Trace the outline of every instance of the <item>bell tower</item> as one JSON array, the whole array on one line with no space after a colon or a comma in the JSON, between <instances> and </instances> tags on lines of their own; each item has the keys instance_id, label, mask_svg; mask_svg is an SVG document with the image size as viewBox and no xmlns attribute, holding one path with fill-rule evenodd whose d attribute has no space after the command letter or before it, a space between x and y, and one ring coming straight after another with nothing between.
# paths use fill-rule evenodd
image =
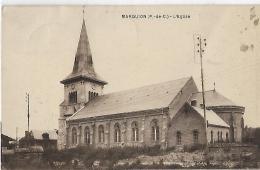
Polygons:
<instances>
[{"instance_id":1,"label":"bell tower","mask_svg":"<svg viewBox=\"0 0 260 170\"><path fill-rule=\"evenodd\" d=\"M97 96L103 94L103 89L107 82L101 79L97 74L94 69L91 51L87 34L84 17L83 20L80 36L76 53L72 72L64 79L60 82L64 85L64 101L60 105L59 131L58 138L58 149L62 149L66 148L66 119L72 115L84 106L88 101Z\"/></svg>"}]
</instances>

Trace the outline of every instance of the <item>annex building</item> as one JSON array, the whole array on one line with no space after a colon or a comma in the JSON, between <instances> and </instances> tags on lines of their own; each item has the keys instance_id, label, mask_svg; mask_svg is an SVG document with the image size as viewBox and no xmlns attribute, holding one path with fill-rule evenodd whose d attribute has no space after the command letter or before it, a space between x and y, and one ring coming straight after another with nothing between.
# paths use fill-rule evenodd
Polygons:
<instances>
[{"instance_id":1,"label":"annex building","mask_svg":"<svg viewBox=\"0 0 260 170\"><path fill-rule=\"evenodd\" d=\"M243 121L244 107L235 104L215 90L205 91L206 104L207 126L204 122L202 97L192 77L187 77L158 84L154 84L134 89L107 94L103 94L103 89L107 83L98 76L94 69L92 57L84 20L81 31L72 72L64 79L60 82L64 85L64 100L60 105L60 112L58 138L58 149L63 149L85 145L96 147L150 146L159 145L164 148L180 145L192 145L219 142L241 142L244 124Z\"/></svg>"}]
</instances>

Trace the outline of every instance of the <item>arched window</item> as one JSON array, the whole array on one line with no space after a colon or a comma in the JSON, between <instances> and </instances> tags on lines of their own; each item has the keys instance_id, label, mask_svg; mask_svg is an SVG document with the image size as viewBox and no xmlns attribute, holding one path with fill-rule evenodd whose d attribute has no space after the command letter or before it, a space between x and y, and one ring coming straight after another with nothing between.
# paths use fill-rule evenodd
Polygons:
<instances>
[{"instance_id":1,"label":"arched window","mask_svg":"<svg viewBox=\"0 0 260 170\"><path fill-rule=\"evenodd\" d=\"M213 131L211 129L211 141L209 142L213 143Z\"/></svg>"},{"instance_id":2,"label":"arched window","mask_svg":"<svg viewBox=\"0 0 260 170\"><path fill-rule=\"evenodd\" d=\"M223 141L222 130L220 133L220 141L222 142Z\"/></svg>"},{"instance_id":3,"label":"arched window","mask_svg":"<svg viewBox=\"0 0 260 170\"><path fill-rule=\"evenodd\" d=\"M131 126L132 128L132 141L139 141L139 131L137 122L133 122Z\"/></svg>"},{"instance_id":4,"label":"arched window","mask_svg":"<svg viewBox=\"0 0 260 170\"><path fill-rule=\"evenodd\" d=\"M177 145L181 145L181 132L179 131L177 131L177 138L176 136L177 141Z\"/></svg>"},{"instance_id":5,"label":"arched window","mask_svg":"<svg viewBox=\"0 0 260 170\"><path fill-rule=\"evenodd\" d=\"M198 138L199 134L197 130L194 130L193 133L193 140L194 144L198 144Z\"/></svg>"},{"instance_id":6,"label":"arched window","mask_svg":"<svg viewBox=\"0 0 260 170\"><path fill-rule=\"evenodd\" d=\"M244 120L242 116L241 121L241 128L244 128Z\"/></svg>"},{"instance_id":7,"label":"arched window","mask_svg":"<svg viewBox=\"0 0 260 170\"><path fill-rule=\"evenodd\" d=\"M75 145L77 144L77 131L75 127L73 127L72 130L72 144Z\"/></svg>"},{"instance_id":8,"label":"arched window","mask_svg":"<svg viewBox=\"0 0 260 170\"><path fill-rule=\"evenodd\" d=\"M114 142L121 142L121 132L119 123L116 123L114 126Z\"/></svg>"},{"instance_id":9,"label":"arched window","mask_svg":"<svg viewBox=\"0 0 260 170\"><path fill-rule=\"evenodd\" d=\"M158 122L155 118L154 120L152 120L151 124L152 138L153 141L159 141L159 129Z\"/></svg>"},{"instance_id":10,"label":"arched window","mask_svg":"<svg viewBox=\"0 0 260 170\"><path fill-rule=\"evenodd\" d=\"M220 140L220 132L218 130L217 135L217 142L221 141Z\"/></svg>"},{"instance_id":11,"label":"arched window","mask_svg":"<svg viewBox=\"0 0 260 170\"><path fill-rule=\"evenodd\" d=\"M94 97L98 96L98 93L89 91L88 93L89 97L89 100L93 99Z\"/></svg>"},{"instance_id":12,"label":"arched window","mask_svg":"<svg viewBox=\"0 0 260 170\"><path fill-rule=\"evenodd\" d=\"M73 91L75 92L70 92L69 95L69 102L72 103L77 103L77 91Z\"/></svg>"},{"instance_id":13,"label":"arched window","mask_svg":"<svg viewBox=\"0 0 260 170\"><path fill-rule=\"evenodd\" d=\"M99 143L103 143L105 141L104 134L104 126L103 125L99 125L98 130L98 139Z\"/></svg>"},{"instance_id":14,"label":"arched window","mask_svg":"<svg viewBox=\"0 0 260 170\"><path fill-rule=\"evenodd\" d=\"M89 127L85 127L84 133L85 135L85 144L90 144L90 131Z\"/></svg>"},{"instance_id":15,"label":"arched window","mask_svg":"<svg viewBox=\"0 0 260 170\"><path fill-rule=\"evenodd\" d=\"M226 142L229 142L229 135L227 131L226 134Z\"/></svg>"}]
</instances>

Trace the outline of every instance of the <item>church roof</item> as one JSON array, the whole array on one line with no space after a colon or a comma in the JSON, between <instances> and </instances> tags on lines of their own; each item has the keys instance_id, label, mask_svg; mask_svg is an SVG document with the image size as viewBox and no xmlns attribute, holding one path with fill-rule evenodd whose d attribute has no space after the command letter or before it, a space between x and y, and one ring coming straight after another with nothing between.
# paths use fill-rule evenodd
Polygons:
<instances>
[{"instance_id":1,"label":"church roof","mask_svg":"<svg viewBox=\"0 0 260 170\"><path fill-rule=\"evenodd\" d=\"M96 97L87 103L85 107L81 109L70 117L68 120L73 120L85 118L95 117L123 113L127 113L141 111L156 109L165 108L169 106L169 105L180 92L185 85L188 81L192 80L192 76L187 78L184 78L163 83L150 85L134 89L124 91L116 92Z\"/></svg>"},{"instance_id":2,"label":"church roof","mask_svg":"<svg viewBox=\"0 0 260 170\"><path fill-rule=\"evenodd\" d=\"M99 77L95 71L93 65L92 54L90 48L90 46L87 33L85 24L85 20L83 19L82 27L79 40L76 54L74 62L73 70L71 74L69 74L63 81L62 79L61 83L71 82L69 81L80 78L87 79L91 81L97 82L103 84L107 84L107 82L106 82Z\"/></svg>"},{"instance_id":3,"label":"church roof","mask_svg":"<svg viewBox=\"0 0 260 170\"><path fill-rule=\"evenodd\" d=\"M215 125L224 127L228 127L230 126L213 111L211 110L206 110L206 118L208 122L209 125ZM203 109L202 109L198 107L194 107L192 106L193 109L198 113L199 113L200 117L201 115L203 119L204 118L204 114Z\"/></svg>"},{"instance_id":4,"label":"church roof","mask_svg":"<svg viewBox=\"0 0 260 170\"><path fill-rule=\"evenodd\" d=\"M225 97L221 94L215 90L211 90L209 91L205 91L205 102L207 107L214 106L239 106L234 103L234 102L229 99ZM190 101L195 100L197 100L198 105L202 104L202 93L200 92L196 93L193 93L190 99Z\"/></svg>"}]
</instances>

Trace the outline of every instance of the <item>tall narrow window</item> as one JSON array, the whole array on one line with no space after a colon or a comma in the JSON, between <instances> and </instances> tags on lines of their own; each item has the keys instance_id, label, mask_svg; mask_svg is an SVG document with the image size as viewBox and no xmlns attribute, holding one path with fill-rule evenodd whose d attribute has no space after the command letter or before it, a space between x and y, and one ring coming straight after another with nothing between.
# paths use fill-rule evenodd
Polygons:
<instances>
[{"instance_id":1,"label":"tall narrow window","mask_svg":"<svg viewBox=\"0 0 260 170\"><path fill-rule=\"evenodd\" d=\"M217 135L217 142L220 142L220 132L218 130Z\"/></svg>"},{"instance_id":2,"label":"tall narrow window","mask_svg":"<svg viewBox=\"0 0 260 170\"><path fill-rule=\"evenodd\" d=\"M155 118L154 120L152 120L151 124L152 138L153 141L159 141L159 129L158 122Z\"/></svg>"},{"instance_id":3,"label":"tall narrow window","mask_svg":"<svg viewBox=\"0 0 260 170\"><path fill-rule=\"evenodd\" d=\"M84 132L85 136L85 144L89 145L90 143L90 132L89 127L86 127L85 130L85 134Z\"/></svg>"},{"instance_id":4,"label":"tall narrow window","mask_svg":"<svg viewBox=\"0 0 260 170\"><path fill-rule=\"evenodd\" d=\"M114 142L121 142L121 132L119 123L116 123L114 126Z\"/></svg>"},{"instance_id":5,"label":"tall narrow window","mask_svg":"<svg viewBox=\"0 0 260 170\"><path fill-rule=\"evenodd\" d=\"M223 142L222 130L220 133L220 141Z\"/></svg>"},{"instance_id":6,"label":"tall narrow window","mask_svg":"<svg viewBox=\"0 0 260 170\"><path fill-rule=\"evenodd\" d=\"M181 132L179 131L177 131L177 136L176 137L177 141L177 145L181 145Z\"/></svg>"},{"instance_id":7,"label":"tall narrow window","mask_svg":"<svg viewBox=\"0 0 260 170\"><path fill-rule=\"evenodd\" d=\"M211 131L211 141L209 142L213 143L213 131Z\"/></svg>"},{"instance_id":8,"label":"tall narrow window","mask_svg":"<svg viewBox=\"0 0 260 170\"><path fill-rule=\"evenodd\" d=\"M93 99L94 97L98 96L98 93L89 91L88 93L89 97L89 100Z\"/></svg>"},{"instance_id":9,"label":"tall narrow window","mask_svg":"<svg viewBox=\"0 0 260 170\"><path fill-rule=\"evenodd\" d=\"M69 95L69 102L72 103L77 103L77 91L73 91L75 92L70 92Z\"/></svg>"},{"instance_id":10,"label":"tall narrow window","mask_svg":"<svg viewBox=\"0 0 260 170\"><path fill-rule=\"evenodd\" d=\"M241 121L241 128L244 128L244 120L242 116Z\"/></svg>"},{"instance_id":11,"label":"tall narrow window","mask_svg":"<svg viewBox=\"0 0 260 170\"><path fill-rule=\"evenodd\" d=\"M194 130L193 133L193 140L194 144L198 144L198 138L199 134L197 130Z\"/></svg>"},{"instance_id":12,"label":"tall narrow window","mask_svg":"<svg viewBox=\"0 0 260 170\"><path fill-rule=\"evenodd\" d=\"M73 128L72 129L72 144L75 145L77 144L77 131L75 127Z\"/></svg>"},{"instance_id":13,"label":"tall narrow window","mask_svg":"<svg viewBox=\"0 0 260 170\"><path fill-rule=\"evenodd\" d=\"M229 135L227 131L226 134L226 142L229 142Z\"/></svg>"},{"instance_id":14,"label":"tall narrow window","mask_svg":"<svg viewBox=\"0 0 260 170\"><path fill-rule=\"evenodd\" d=\"M104 136L104 129L103 125L100 125L98 129L98 139L99 143L103 143L105 141Z\"/></svg>"},{"instance_id":15,"label":"tall narrow window","mask_svg":"<svg viewBox=\"0 0 260 170\"><path fill-rule=\"evenodd\" d=\"M139 139L139 131L137 122L133 122L132 125L132 141L138 141Z\"/></svg>"}]
</instances>

